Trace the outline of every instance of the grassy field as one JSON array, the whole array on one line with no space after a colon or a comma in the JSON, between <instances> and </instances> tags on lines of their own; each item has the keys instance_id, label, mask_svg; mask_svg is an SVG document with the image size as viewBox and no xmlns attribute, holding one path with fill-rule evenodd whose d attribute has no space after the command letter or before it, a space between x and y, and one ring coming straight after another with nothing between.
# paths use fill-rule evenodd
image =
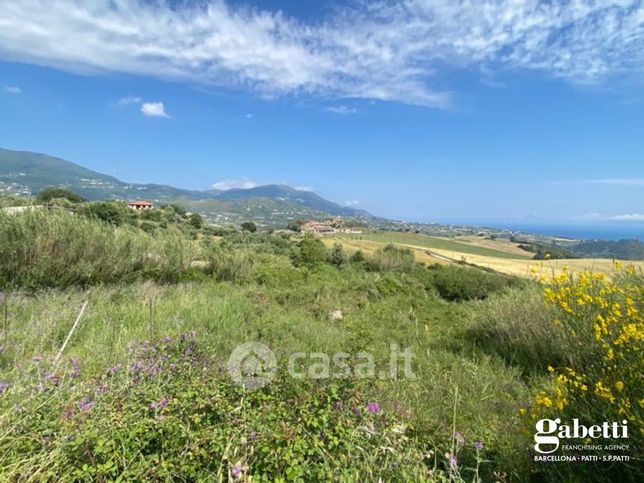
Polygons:
<instances>
[{"instance_id":1,"label":"grassy field","mask_svg":"<svg viewBox=\"0 0 644 483\"><path fill-rule=\"evenodd\" d=\"M12 255L0 264L0 279L3 283L0 364L0 481L325 481L545 481L571 479L563 465L534 466L531 459L533 414L546 414L548 407L535 406L555 384L548 367L588 364L590 342L570 341L554 323L558 309L544 305L544 289L538 283L451 264L424 266L416 262L433 260L425 248L396 248L379 241L345 239L346 251L333 246L332 238L294 237L229 231L216 239L210 236L181 238L171 226L150 234L58 212L0 218L0 253ZM269 377L266 385L256 389L235 383L230 367L231 354L246 342L266 346L275 357L275 366L242 366L245 375ZM641 309L644 302L636 290L642 279L633 274L610 292ZM594 400L566 401L572 414L611 418L613 413ZM591 467L605 482L617 474L622 481L637 481L637 470L627 465L624 470ZM636 388L638 363L626 358L633 369L621 384ZM402 352L414 354L408 369L401 357ZM634 324L630 314L619 324ZM109 250L119 246L120 259ZM575 334L594 334L576 327ZM580 293L562 288L560 294ZM85 301L87 310L76 319Z\"/></svg>"},{"instance_id":2,"label":"grassy field","mask_svg":"<svg viewBox=\"0 0 644 483\"><path fill-rule=\"evenodd\" d=\"M468 237L455 240L405 233L365 233L360 239L360 235L340 234L323 238L328 247L338 241L349 250L360 250L371 253L390 243L412 250L417 260L429 264L437 264L464 263L510 275L527 278L558 275L567 270L578 273L587 270L608 275L615 271L615 263L609 259L594 259L588 258L549 260L534 260L514 243L502 240L479 239L479 237ZM622 263L634 266L639 269L644 269L644 261L623 261Z\"/></svg>"},{"instance_id":3,"label":"grassy field","mask_svg":"<svg viewBox=\"0 0 644 483\"><path fill-rule=\"evenodd\" d=\"M469 239L460 240L445 238L435 237L419 234L399 232L367 232L360 234L335 234L334 236L343 240L374 241L385 243L392 243L429 249L438 249L453 252L455 256L458 254L469 254L500 258L517 259L527 259L532 257L526 252L521 253L513 245L500 242L495 244L491 247L483 242L479 242Z\"/></svg>"}]
</instances>

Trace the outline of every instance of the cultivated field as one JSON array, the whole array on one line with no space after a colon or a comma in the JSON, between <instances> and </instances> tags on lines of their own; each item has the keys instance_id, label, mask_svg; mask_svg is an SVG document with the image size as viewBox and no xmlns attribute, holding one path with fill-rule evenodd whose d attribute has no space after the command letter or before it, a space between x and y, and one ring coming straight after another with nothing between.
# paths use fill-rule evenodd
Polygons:
<instances>
[{"instance_id":1,"label":"cultivated field","mask_svg":"<svg viewBox=\"0 0 644 483\"><path fill-rule=\"evenodd\" d=\"M546 260L533 260L532 255L518 247L518 244L503 240L492 240L479 237L461 237L453 239L433 237L408 233L371 232L362 235L340 234L324 238L325 243L329 246L336 242L340 242L349 250L362 250L366 252L372 252L390 243L412 250L418 261L430 264L435 263L443 264L456 263L463 263L493 270L502 273L522 277L532 277L559 275L564 269L577 273L586 270L610 275L616 270L613 260L592 258ZM622 264L631 265L639 269L644 269L644 261L621 261Z\"/></svg>"}]
</instances>

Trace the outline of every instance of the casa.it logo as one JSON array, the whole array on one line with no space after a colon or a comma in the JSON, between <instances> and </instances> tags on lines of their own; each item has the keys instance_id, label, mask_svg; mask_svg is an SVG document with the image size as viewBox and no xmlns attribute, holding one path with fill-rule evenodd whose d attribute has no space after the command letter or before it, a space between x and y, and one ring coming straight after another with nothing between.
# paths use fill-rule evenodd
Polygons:
<instances>
[{"instance_id":1,"label":"casa.it logo","mask_svg":"<svg viewBox=\"0 0 644 483\"><path fill-rule=\"evenodd\" d=\"M258 389L263 387L270 382L276 371L276 358L273 352L266 345L255 342L249 342L237 346L230 355L227 366L227 370L230 376L236 384L250 390Z\"/></svg>"},{"instance_id":2,"label":"casa.it logo","mask_svg":"<svg viewBox=\"0 0 644 483\"><path fill-rule=\"evenodd\" d=\"M600 425L595 425L588 427L580 424L578 419L572 419L572 425L565 424L561 424L561 419L558 418L554 419L542 419L536 422L535 427L536 431L534 437L535 444L533 449L542 454L548 454L552 453L558 449L560 444L560 439L578 439L589 438L593 439L604 438L606 439L611 438L615 439L628 438L628 431L627 420L623 420L621 424L617 422L604 422Z\"/></svg>"}]
</instances>

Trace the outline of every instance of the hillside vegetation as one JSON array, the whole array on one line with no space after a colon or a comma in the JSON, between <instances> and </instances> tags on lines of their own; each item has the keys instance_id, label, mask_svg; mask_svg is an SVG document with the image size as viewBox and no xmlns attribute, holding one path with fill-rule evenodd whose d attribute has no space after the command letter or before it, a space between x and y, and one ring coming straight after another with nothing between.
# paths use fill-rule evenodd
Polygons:
<instances>
[{"instance_id":1,"label":"hillside vegetation","mask_svg":"<svg viewBox=\"0 0 644 483\"><path fill-rule=\"evenodd\" d=\"M412 249L386 244L369 252L347 252L338 244L327 248L317 237L232 230L214 233L174 207L144 214L129 214L115 223L112 211L92 208L39 210L0 216L0 279L3 289L3 341L0 356L0 473L7 481L227 481L511 481L571 479L570 466L532 464L532 429L535 417L552 414L557 405L589 424L597 417L612 418L627 403L633 410L623 416L640 425L636 396L641 385L641 339L644 304L641 273L629 268L612 279L591 278L592 283L571 277L538 283L463 266L419 265ZM262 343L273 351L277 364L269 384L254 391L234 383L227 371L228 358L235 348L245 342ZM615 302L621 304L619 314L611 313L617 327L636 327L619 348L628 357L607 365L605 348L595 336L593 321ZM637 462L617 467L590 463L582 479L639 481ZM591 390L587 393L569 391L563 403L559 376L571 368ZM414 354L409 375L399 363L393 378L390 353L407 349ZM85 301L87 306L60 359L56 358ZM331 373L324 377L319 353L328 354ZM346 367L334 365L334 354L347 353ZM365 372L365 354L370 354L374 370ZM624 381L614 379L627 362ZM604 393L595 388L608 387L615 403ZM289 367L293 353L305 354ZM584 308L575 298L591 297ZM614 344L620 331L608 334ZM582 340L568 337L571 328ZM642 443L636 433L630 443Z\"/></svg>"}]
</instances>

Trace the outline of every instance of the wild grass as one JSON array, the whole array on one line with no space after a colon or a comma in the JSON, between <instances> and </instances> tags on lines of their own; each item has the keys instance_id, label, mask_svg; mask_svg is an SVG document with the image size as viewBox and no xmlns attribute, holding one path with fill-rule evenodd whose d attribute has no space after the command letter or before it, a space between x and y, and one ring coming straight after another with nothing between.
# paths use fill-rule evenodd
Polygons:
<instances>
[{"instance_id":1,"label":"wild grass","mask_svg":"<svg viewBox=\"0 0 644 483\"><path fill-rule=\"evenodd\" d=\"M125 226L116 228L108 224L76 215L65 210L37 210L14 215L0 214L0 286L33 288L44 287L64 287L72 285L85 286L100 283L128 282L140 278L148 278L164 282L177 280L190 265L195 255L195 247L181 234L168 230L153 237L133 227Z\"/></svg>"},{"instance_id":2,"label":"wild grass","mask_svg":"<svg viewBox=\"0 0 644 483\"><path fill-rule=\"evenodd\" d=\"M153 235L56 212L0 219L2 255L0 269L5 285L33 289L6 293L7 324L0 309L0 475L12 481L139 479L193 481L257 480L428 481L525 481L535 470L529 459L530 437L520 413L549 382L548 364L564 365L577 350L552 327L553 308L545 305L541 286L461 267L426 268L414 262L412 253L393 247L359 259L328 251L318 240L292 242L278 235L229 233L220 240L192 241L168 231ZM360 377L300 380L285 371L292 353L348 353L354 363L360 353L372 354L376 374L389 374L391 345L414 352L413 377ZM228 358L235 346L250 341L263 343L275 353L279 370L273 381L263 389L248 393L232 383L225 371ZM51 364L85 300L89 307L65 350L60 366ZM200 266L189 268L192 259L199 258Z\"/></svg>"},{"instance_id":3,"label":"wild grass","mask_svg":"<svg viewBox=\"0 0 644 483\"><path fill-rule=\"evenodd\" d=\"M501 356L508 364L518 367L527 375L544 372L549 365L560 365L568 359L570 349L560 330L552 324L555 314L551 307L546 304L543 297L543 288L537 284L526 284L520 287L514 287L491 296L481 307L476 316L476 322L468 330L467 334L481 350Z\"/></svg>"},{"instance_id":4,"label":"wild grass","mask_svg":"<svg viewBox=\"0 0 644 483\"><path fill-rule=\"evenodd\" d=\"M288 357L295 352L351 353L368 352L373 355L377 371L389 370L390 344L411 348L417 355L414 363L417 379L351 380L352 394L360 394L361 405L376 401L394 426L404 428L405 446L394 446L393 460L372 450L355 457L362 462L360 467L350 466L356 479L386 475L391 479L404 479L405 466L395 470L396 455L417 451L416 462L428 470L448 468L444 454L450 450L455 386L461 388L457 407L457 426L468 442L460 456L462 472L471 480L477 457L471 442L482 438L494 463L482 469L484 474L498 467L515 474L522 474L522 438L514 420L505 416L506 411L517 412L520 401L526 401L530 393L516 370L509 368L500 360L482 354L464 357L446 344L468 319L470 308L446 302L425 287L426 268L406 274L373 272L352 264L341 269L325 264L314 267L289 265L289 259L269 254L274 263L263 263L253 269L250 276L221 282L218 276L202 281L161 286L150 282L92 288L91 292L74 288L39 293L37 297L15 297L10 299L8 345L2 354L3 379L13 387L22 387L21 374L38 363L45 377L46 366L64 340L84 299L89 301L88 311L66 350L63 367L70 367L72 357L81 362L81 380L96 378L108 368L127 361L132 342L160 340L193 331L215 374L222 370L233 347L247 341L261 341L276 353L279 367L286 367ZM41 449L31 464L44 464L44 458L54 458L59 472L64 465L52 449ZM318 435L301 434L291 444L310 444ZM4 404L3 422L15 421L8 398ZM84 421L84 431L107 424L105 419ZM324 395L325 382L318 387L305 389L317 398ZM329 312L340 309L344 320L331 321ZM429 473L408 473L408 478L430 478ZM296 383L287 375L278 384L289 386ZM69 435L67 428L58 428L55 438ZM209 379L217 387L226 382L221 377ZM150 404L149 400L124 411L129 412ZM262 406L267 413L275 410L274 402ZM76 407L83 395L74 393ZM229 404L240 404L239 399L231 398ZM340 455L327 448L333 459ZM281 439L285 432L270 436ZM357 444L371 446L365 439ZM420 455L432 453L427 461ZM305 458L300 464L314 464ZM0 444L13 444L11 438ZM72 463L80 468L81 459ZM254 459L253 468L261 464ZM58 401L68 398L61 394Z\"/></svg>"}]
</instances>

